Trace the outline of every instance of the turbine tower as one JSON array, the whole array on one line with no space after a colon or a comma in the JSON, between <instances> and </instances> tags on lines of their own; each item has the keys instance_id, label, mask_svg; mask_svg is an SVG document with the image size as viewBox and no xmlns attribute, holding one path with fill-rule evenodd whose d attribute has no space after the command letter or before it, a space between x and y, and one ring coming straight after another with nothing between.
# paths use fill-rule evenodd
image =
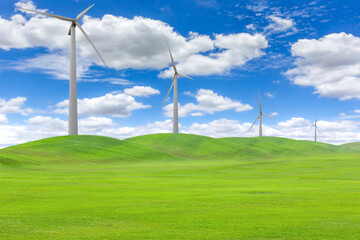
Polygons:
<instances>
[{"instance_id":1,"label":"turbine tower","mask_svg":"<svg viewBox=\"0 0 360 240\"><path fill-rule=\"evenodd\" d=\"M259 137L262 137L262 116L266 116L266 117L270 118L270 117L266 115L266 114L262 112L261 102L260 95L260 91L259 93L259 107L260 111L259 115L255 121L254 121L253 125L249 128L248 132L250 131L257 121L258 119L259 121Z\"/></svg>"},{"instance_id":2,"label":"turbine tower","mask_svg":"<svg viewBox=\"0 0 360 240\"><path fill-rule=\"evenodd\" d=\"M178 87L177 82L178 76L185 77L191 79L193 79L185 75L178 73L175 64L169 45L165 37L166 42L169 52L172 64L174 71L174 75L172 79L172 83L168 92L162 104L163 107L164 103L168 96L172 88L174 87L174 91L173 110L173 133L178 133Z\"/></svg>"},{"instance_id":3,"label":"turbine tower","mask_svg":"<svg viewBox=\"0 0 360 240\"><path fill-rule=\"evenodd\" d=\"M315 140L316 143L317 141L317 130L320 134L320 131L317 126L317 117L314 126L313 124L315 135L314 134Z\"/></svg>"},{"instance_id":4,"label":"turbine tower","mask_svg":"<svg viewBox=\"0 0 360 240\"><path fill-rule=\"evenodd\" d=\"M94 4L89 7L83 11L74 19L69 18L47 13L34 10L20 8L20 9L37 13L52 17L58 19L65 21L71 22L71 25L67 34L71 36L70 59L70 73L69 96L69 108L68 135L78 135L78 124L77 101L77 87L76 64L76 41L75 28L78 27L93 47L97 54L100 58L106 67L106 64L94 44L91 40L88 35L78 22L78 21L88 10L94 6Z\"/></svg>"}]
</instances>

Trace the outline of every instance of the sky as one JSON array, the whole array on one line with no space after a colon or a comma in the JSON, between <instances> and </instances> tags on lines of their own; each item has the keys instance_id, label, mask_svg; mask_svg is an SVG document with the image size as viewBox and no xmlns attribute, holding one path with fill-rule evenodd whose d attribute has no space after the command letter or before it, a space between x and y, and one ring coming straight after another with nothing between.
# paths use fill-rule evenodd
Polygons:
<instances>
[{"instance_id":1,"label":"sky","mask_svg":"<svg viewBox=\"0 0 360 240\"><path fill-rule=\"evenodd\" d=\"M24 0L18 1L0 0L0 132L0 148L38 139L67 134L70 38L67 34L70 24L56 19L24 11L18 8L32 9L72 18L91 5L96 3L79 22L95 44L106 62L105 66L80 31L76 31L77 55L79 134L101 135L123 139L139 135L172 132L172 92L162 108L162 103L170 86L173 73L165 38L169 43L179 72L189 76L194 79L178 78L180 132L217 137L250 137L258 135L258 122L250 132L247 131L259 114L258 90L261 96L263 112L272 118L263 118L263 135L306 140L314 140L314 121L318 118L318 140L336 145L360 140L360 2L353 0L332 1L318 0L311 1L259 0L184 0L180 1L150 0L97 1L79 0Z\"/></svg>"}]
</instances>

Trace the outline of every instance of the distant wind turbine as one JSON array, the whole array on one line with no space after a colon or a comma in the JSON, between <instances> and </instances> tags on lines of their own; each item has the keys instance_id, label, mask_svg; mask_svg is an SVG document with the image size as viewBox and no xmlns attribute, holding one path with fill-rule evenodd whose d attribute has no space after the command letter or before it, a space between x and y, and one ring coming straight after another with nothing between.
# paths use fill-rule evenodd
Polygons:
<instances>
[{"instance_id":1,"label":"distant wind turbine","mask_svg":"<svg viewBox=\"0 0 360 240\"><path fill-rule=\"evenodd\" d=\"M315 136L315 142L317 142L317 130L320 134L320 131L317 126L317 117L314 126L313 124L315 134L314 138Z\"/></svg>"},{"instance_id":2,"label":"distant wind turbine","mask_svg":"<svg viewBox=\"0 0 360 240\"><path fill-rule=\"evenodd\" d=\"M258 119L259 121L259 137L262 137L262 116L266 116L266 117L270 118L270 117L266 115L266 114L262 112L261 102L260 95L260 91L259 93L259 107L260 111L259 115L255 121L254 121L253 125L249 128L248 132L250 131L257 121Z\"/></svg>"},{"instance_id":3,"label":"distant wind turbine","mask_svg":"<svg viewBox=\"0 0 360 240\"><path fill-rule=\"evenodd\" d=\"M166 43L168 48L172 64L174 71L175 72L172 81L172 83L168 92L162 104L162 106L163 106L173 86L174 87L174 91L173 110L173 133L178 133L178 95L177 80L178 76L185 77L191 79L193 79L185 75L178 73L175 64L169 45L167 39L165 38Z\"/></svg>"},{"instance_id":4,"label":"distant wind turbine","mask_svg":"<svg viewBox=\"0 0 360 240\"><path fill-rule=\"evenodd\" d=\"M89 7L83 11L74 19L69 18L47 13L34 10L20 8L20 9L37 13L41 14L55 18L65 21L71 22L71 25L67 34L71 36L70 60L70 75L69 98L69 120L68 125L69 123L68 135L78 135L78 124L77 101L77 87L76 64L76 43L75 28L78 27L93 47L97 54L100 58L106 67L105 62L97 49L94 44L91 40L88 35L78 22L78 21L88 10L94 6L94 4Z\"/></svg>"}]
</instances>

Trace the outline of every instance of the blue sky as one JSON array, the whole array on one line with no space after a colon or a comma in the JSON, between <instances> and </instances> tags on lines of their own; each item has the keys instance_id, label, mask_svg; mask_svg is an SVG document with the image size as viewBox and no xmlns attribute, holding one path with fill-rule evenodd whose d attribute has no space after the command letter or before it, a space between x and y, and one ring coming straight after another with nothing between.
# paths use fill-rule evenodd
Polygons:
<instances>
[{"instance_id":1,"label":"blue sky","mask_svg":"<svg viewBox=\"0 0 360 240\"><path fill-rule=\"evenodd\" d=\"M67 134L67 114L69 55L70 38L67 34L69 23L35 14L23 12L19 8L30 8L72 18L95 2L95 6L79 21L90 36L109 66L105 68L87 40L77 30L79 121L79 134L94 134L116 137L121 139L143 134L171 131L172 93L162 109L161 104L170 86L172 71L164 37L168 39L180 72L190 76L194 79L179 78L180 131L217 137L238 136L257 136L257 125L250 133L246 132L258 115L258 88L261 93L263 109L272 119L264 119L264 135L313 140L313 121L318 117L320 131L319 140L336 144L360 140L360 32L360 3L356 1L249 1L186 0L182 1L101 1L97 2L84 0L46 1L1 1L0 18L0 147L41 138Z\"/></svg>"}]
</instances>

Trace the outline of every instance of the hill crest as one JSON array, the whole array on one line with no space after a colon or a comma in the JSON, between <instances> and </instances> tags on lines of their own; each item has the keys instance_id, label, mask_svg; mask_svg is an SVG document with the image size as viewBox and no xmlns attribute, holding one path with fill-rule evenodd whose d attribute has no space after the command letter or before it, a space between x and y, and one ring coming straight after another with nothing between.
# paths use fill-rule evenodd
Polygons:
<instances>
[{"instance_id":1,"label":"hill crest","mask_svg":"<svg viewBox=\"0 0 360 240\"><path fill-rule=\"evenodd\" d=\"M63 136L43 139L5 148L0 150L0 164L10 165L15 163L34 164L38 164L42 162L64 163L85 162L112 162L135 161L144 161L152 159L163 160L190 159L195 159L199 160L206 159L258 159L308 156L329 154L360 153L359 149L357 149L357 143L340 146L316 142L288 139L284 138L270 137L236 138L213 138L205 136L186 134L177 134L161 133L134 137L123 140L107 137L86 135L70 136Z\"/></svg>"}]
</instances>

